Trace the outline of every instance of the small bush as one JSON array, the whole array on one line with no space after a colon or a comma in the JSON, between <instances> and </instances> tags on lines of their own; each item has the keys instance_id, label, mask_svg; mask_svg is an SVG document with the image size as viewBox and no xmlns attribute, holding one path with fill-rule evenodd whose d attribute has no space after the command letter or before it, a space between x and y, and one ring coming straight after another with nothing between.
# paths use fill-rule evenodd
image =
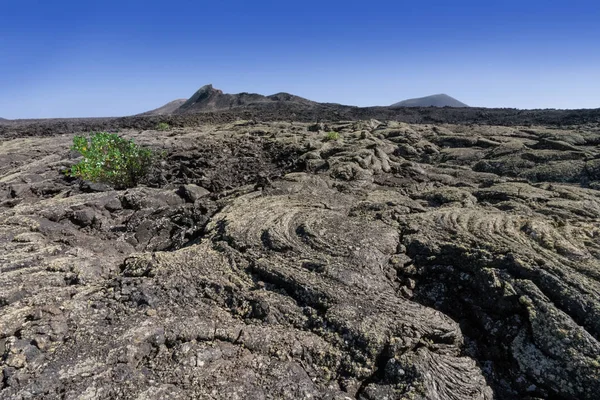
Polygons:
<instances>
[{"instance_id":1,"label":"small bush","mask_svg":"<svg viewBox=\"0 0 600 400\"><path fill-rule=\"evenodd\" d=\"M160 122L157 126L156 129L160 131L166 131L171 129L171 127L168 123L164 122Z\"/></svg>"},{"instance_id":2,"label":"small bush","mask_svg":"<svg viewBox=\"0 0 600 400\"><path fill-rule=\"evenodd\" d=\"M334 131L333 131L326 133L325 140L327 141L331 141L338 140L340 137L339 133Z\"/></svg>"},{"instance_id":3,"label":"small bush","mask_svg":"<svg viewBox=\"0 0 600 400\"><path fill-rule=\"evenodd\" d=\"M97 183L106 183L118 188L134 187L147 176L156 159L156 155L151 150L140 147L131 140L124 139L115 134L103 132L90 135L89 139L83 136L74 136L72 149L80 153L84 158L67 172L67 175Z\"/></svg>"}]
</instances>

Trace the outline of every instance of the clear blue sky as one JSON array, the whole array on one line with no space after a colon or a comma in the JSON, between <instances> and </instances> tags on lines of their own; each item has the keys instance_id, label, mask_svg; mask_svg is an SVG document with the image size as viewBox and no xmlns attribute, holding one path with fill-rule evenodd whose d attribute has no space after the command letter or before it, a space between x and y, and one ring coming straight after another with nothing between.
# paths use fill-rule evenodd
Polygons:
<instances>
[{"instance_id":1,"label":"clear blue sky","mask_svg":"<svg viewBox=\"0 0 600 400\"><path fill-rule=\"evenodd\" d=\"M196 89L208 82L228 93L253 92L265 94L287 91L313 100L365 106L390 104L403 99L444 92L472 106L532 108L600 108L600 1L512 1L435 1L329 1L325 0L229 1L100 1L0 0L0 117L21 118L131 115L155 108L171 100L191 96Z\"/></svg>"}]
</instances>

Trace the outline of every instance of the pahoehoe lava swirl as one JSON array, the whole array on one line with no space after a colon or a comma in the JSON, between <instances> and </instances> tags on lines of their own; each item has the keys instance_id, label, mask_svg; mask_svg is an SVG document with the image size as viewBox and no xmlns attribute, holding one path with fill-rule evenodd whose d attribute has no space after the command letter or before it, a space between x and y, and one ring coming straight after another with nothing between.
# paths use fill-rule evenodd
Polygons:
<instances>
[{"instance_id":1,"label":"pahoehoe lava swirl","mask_svg":"<svg viewBox=\"0 0 600 400\"><path fill-rule=\"evenodd\" d=\"M148 185L122 191L91 184L78 184L61 173L78 160L68 149L73 135L44 137L57 126L37 122L29 137L16 135L27 127L20 125L0 146L0 398L263 399L512 399L517 398L596 399L600 384L600 124L586 119L577 126L543 126L431 125L372 120L310 123L239 120L232 114L226 120L164 132L122 128L123 136L167 152L158 177Z\"/></svg>"}]
</instances>

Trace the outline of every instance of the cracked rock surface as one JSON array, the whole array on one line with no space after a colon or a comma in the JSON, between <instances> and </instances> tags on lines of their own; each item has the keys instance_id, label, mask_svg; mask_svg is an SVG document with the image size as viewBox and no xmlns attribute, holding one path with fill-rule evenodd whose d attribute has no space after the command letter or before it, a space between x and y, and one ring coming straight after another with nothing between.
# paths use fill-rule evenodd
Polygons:
<instances>
[{"instance_id":1,"label":"cracked rock surface","mask_svg":"<svg viewBox=\"0 0 600 400\"><path fill-rule=\"evenodd\" d=\"M128 130L121 133L139 143L168 153L149 185L117 192L106 186L72 181L61 173L78 160L68 149L73 135L6 137L0 145L0 399L189 399L595 399L600 388L600 125L592 123L568 127L411 124L365 120L322 124L243 121L207 125L164 132ZM339 132L339 140L327 140L329 131Z\"/></svg>"}]
</instances>

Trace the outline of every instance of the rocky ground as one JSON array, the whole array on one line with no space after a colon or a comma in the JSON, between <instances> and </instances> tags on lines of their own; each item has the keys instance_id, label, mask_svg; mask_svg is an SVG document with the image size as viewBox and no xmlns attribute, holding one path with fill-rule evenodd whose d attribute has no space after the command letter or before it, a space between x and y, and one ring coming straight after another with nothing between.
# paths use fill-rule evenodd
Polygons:
<instances>
[{"instance_id":1,"label":"rocky ground","mask_svg":"<svg viewBox=\"0 0 600 400\"><path fill-rule=\"evenodd\" d=\"M570 126L431 125L371 120L326 123L236 121L232 119L162 132L119 127L123 135L168 154L149 185L121 191L67 179L62 172L78 160L69 149L73 133L60 134L61 122L3 126L0 148L0 398L97 399L480 399L596 399L600 382L600 123L584 120ZM340 140L326 141L326 132L339 131ZM64 132L74 132L79 125L64 124Z\"/></svg>"},{"instance_id":2,"label":"rocky ground","mask_svg":"<svg viewBox=\"0 0 600 400\"><path fill-rule=\"evenodd\" d=\"M155 110L148 112L152 115L141 115L113 118L85 118L30 120L0 120L0 138L16 138L30 136L51 136L63 134L96 131L154 130L162 122L178 128L194 128L200 125L232 123L241 119L268 122L298 122L311 123L317 121L332 123L339 121L359 121L373 119L384 121L392 120L413 124L450 124L473 125L493 125L523 127L539 126L568 127L600 123L600 109L568 110L533 110L477 108L423 107L357 107L326 103L304 104L286 100L272 103L255 103L229 109L214 110L210 107L206 110L190 109L181 114L154 115ZM174 105L170 103L165 106L169 112Z\"/></svg>"}]
</instances>

